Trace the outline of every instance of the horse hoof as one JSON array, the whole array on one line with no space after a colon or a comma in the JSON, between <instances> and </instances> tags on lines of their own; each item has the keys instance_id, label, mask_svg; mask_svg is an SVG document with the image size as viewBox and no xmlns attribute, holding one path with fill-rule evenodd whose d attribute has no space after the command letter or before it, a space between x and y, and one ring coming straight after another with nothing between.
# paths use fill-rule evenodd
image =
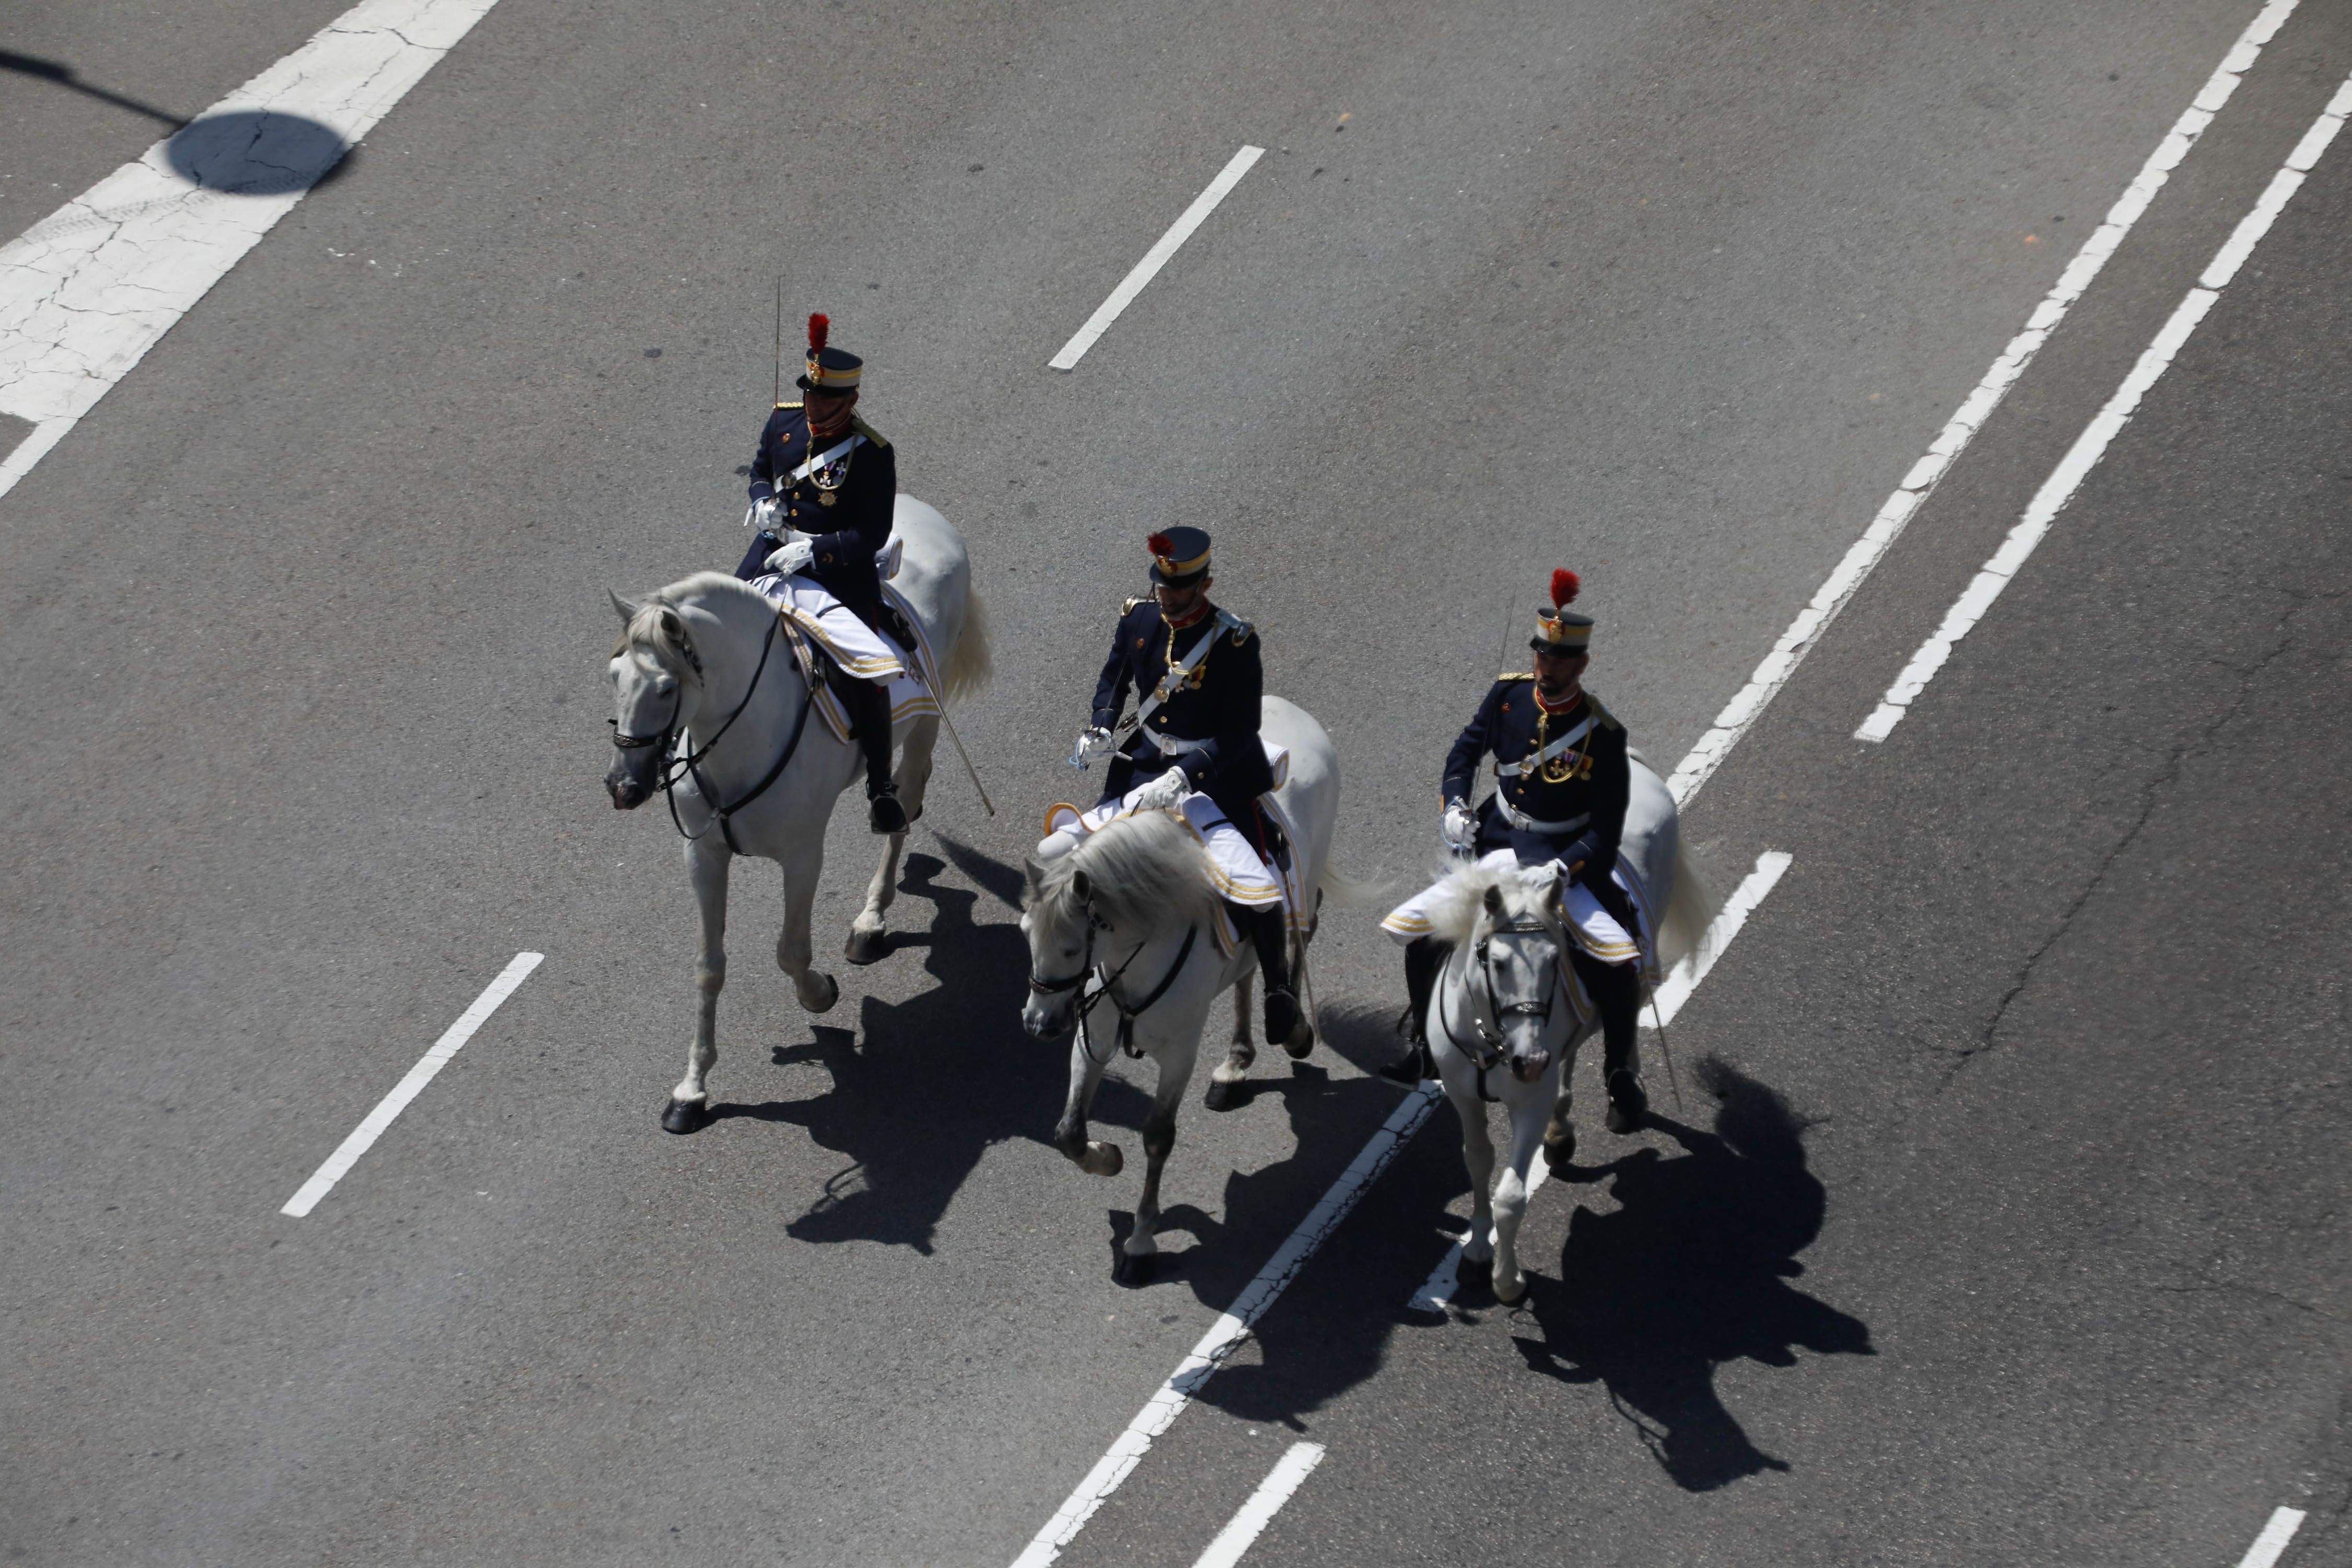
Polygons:
<instances>
[{"instance_id":1,"label":"horse hoof","mask_svg":"<svg viewBox=\"0 0 2352 1568\"><path fill-rule=\"evenodd\" d=\"M1113 1279L1115 1283L1127 1289L1138 1289L1152 1283L1156 1270L1156 1254L1132 1254L1121 1251L1114 1263Z\"/></svg>"},{"instance_id":2,"label":"horse hoof","mask_svg":"<svg viewBox=\"0 0 2352 1568\"><path fill-rule=\"evenodd\" d=\"M1244 1080L1227 1081L1213 1079L1207 1089L1203 1102L1206 1109L1212 1111L1222 1112L1236 1109L1244 1102Z\"/></svg>"},{"instance_id":3,"label":"horse hoof","mask_svg":"<svg viewBox=\"0 0 2352 1568\"><path fill-rule=\"evenodd\" d=\"M1548 1168L1555 1175L1565 1173L1570 1167L1574 1160L1576 1142L1573 1128L1562 1123L1556 1123L1545 1132L1542 1147L1543 1158Z\"/></svg>"},{"instance_id":4,"label":"horse hoof","mask_svg":"<svg viewBox=\"0 0 2352 1568\"><path fill-rule=\"evenodd\" d=\"M667 1132L682 1135L693 1133L708 1124L708 1100L684 1100L673 1099L668 1103L661 1118L662 1128Z\"/></svg>"},{"instance_id":5,"label":"horse hoof","mask_svg":"<svg viewBox=\"0 0 2352 1568\"><path fill-rule=\"evenodd\" d=\"M863 931L853 928L845 942L845 956L847 962L856 965L869 965L878 962L887 955L889 949L887 935L885 930Z\"/></svg>"},{"instance_id":6,"label":"horse hoof","mask_svg":"<svg viewBox=\"0 0 2352 1568\"><path fill-rule=\"evenodd\" d=\"M1499 1283L1494 1287L1494 1293L1498 1302L1506 1306L1514 1305L1526 1298L1528 1291L1528 1281L1522 1275L1514 1287L1507 1291Z\"/></svg>"},{"instance_id":7,"label":"horse hoof","mask_svg":"<svg viewBox=\"0 0 2352 1568\"><path fill-rule=\"evenodd\" d=\"M825 988L825 994L822 1001L814 1005L803 1002L804 1010L812 1014L821 1015L832 1009L838 1002L840 992L839 982L830 975L812 972L812 978L822 981Z\"/></svg>"},{"instance_id":8,"label":"horse hoof","mask_svg":"<svg viewBox=\"0 0 2352 1568\"><path fill-rule=\"evenodd\" d=\"M1108 1177L1118 1175L1123 1168L1123 1153L1118 1144L1099 1141L1088 1142L1085 1152L1077 1160L1083 1170L1098 1176Z\"/></svg>"},{"instance_id":9,"label":"horse hoof","mask_svg":"<svg viewBox=\"0 0 2352 1568\"><path fill-rule=\"evenodd\" d=\"M1456 1285L1467 1288L1485 1288L1490 1284L1492 1273L1492 1258L1473 1259L1465 1255L1458 1261L1456 1272Z\"/></svg>"}]
</instances>

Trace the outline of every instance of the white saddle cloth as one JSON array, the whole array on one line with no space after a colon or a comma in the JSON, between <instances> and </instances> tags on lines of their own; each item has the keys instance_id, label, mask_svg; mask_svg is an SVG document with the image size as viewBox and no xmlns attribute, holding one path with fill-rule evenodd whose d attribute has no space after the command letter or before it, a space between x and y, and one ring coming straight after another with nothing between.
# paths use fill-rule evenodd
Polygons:
<instances>
[{"instance_id":1,"label":"white saddle cloth","mask_svg":"<svg viewBox=\"0 0 2352 1568\"><path fill-rule=\"evenodd\" d=\"M1572 882L1564 884L1561 910L1572 939L1586 953L1609 964L1640 961L1648 978L1654 982L1655 952L1654 922L1628 861L1620 853L1612 878L1626 893L1641 930L1629 933L1588 889ZM1433 933L1429 911L1451 880L1444 877L1392 910L1382 921L1382 929L1402 944ZM1506 869L1518 865L1515 850L1504 848L1492 851L1476 862L1482 869Z\"/></svg>"},{"instance_id":2,"label":"white saddle cloth","mask_svg":"<svg viewBox=\"0 0 2352 1568\"><path fill-rule=\"evenodd\" d=\"M750 585L776 605L779 614L799 636L794 647L806 676L816 680L809 655L812 644L854 678L872 681L888 679L893 725L941 711L926 676L934 667L927 643L910 653L892 639L866 625L832 594L809 577L770 574L752 580ZM837 738L845 740L850 725L836 696L827 685L816 681L818 711ZM885 597L922 640L922 626L898 591L887 582L881 586Z\"/></svg>"},{"instance_id":3,"label":"white saddle cloth","mask_svg":"<svg viewBox=\"0 0 2352 1568\"><path fill-rule=\"evenodd\" d=\"M1205 793L1187 792L1174 808L1208 853L1213 879L1223 900L1251 908L1281 904L1289 928L1297 932L1303 924L1299 911L1307 907L1297 882L1297 856L1278 873L1263 860L1242 832ZM1067 803L1055 805L1045 816L1045 837L1035 851L1040 861L1049 862L1077 847L1084 838L1118 817L1134 815L1136 799L1151 780L1120 796L1085 810ZM1228 955L1236 951L1242 937L1222 909L1216 936L1221 951ZM1274 793L1258 797L1294 847L1298 841ZM1286 776L1287 751L1262 741L1277 788Z\"/></svg>"}]
</instances>

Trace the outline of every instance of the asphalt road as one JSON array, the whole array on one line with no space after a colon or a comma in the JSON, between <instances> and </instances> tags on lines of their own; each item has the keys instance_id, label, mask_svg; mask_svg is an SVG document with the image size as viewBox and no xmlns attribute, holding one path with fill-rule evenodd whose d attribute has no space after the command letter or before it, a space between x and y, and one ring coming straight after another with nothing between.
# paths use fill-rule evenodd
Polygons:
<instances>
[{"instance_id":1,"label":"asphalt road","mask_svg":"<svg viewBox=\"0 0 2352 1568\"><path fill-rule=\"evenodd\" d=\"M1328 921L1316 972L1331 1046L1227 1117L1187 1112L1166 1194L1192 1244L1143 1292L1108 1280L1134 1182L1094 1183L1049 1148L1063 1054L1021 1035L1017 878L1150 527L1190 520L1216 533L1221 597L1265 630L1273 685L1324 719L1343 754L1342 858L1403 880L1423 868L1439 758L1553 564L1582 570L1603 636L1591 679L1654 759L1679 758L1813 592L2214 68L2251 5L1702 6L635 7L506 0L0 504L7 854L0 859L0 1550L29 1563L1009 1563L1397 1102L1372 1079L1396 963L1365 914ZM1188 1564L1299 1435L1328 1450L1249 1562L2234 1563L2275 1505L2308 1510L2289 1567L2351 1561L2347 1362L2345 675L2348 146L2331 153L2010 591L1884 747L1849 738L2352 66L2352 10L2305 0L2107 270L1831 635L1692 808L1689 829L1727 883L1767 848L1793 867L1674 1027L1685 1105L1537 1195L1528 1306L1407 1310L1466 1207L1451 1114L1442 1109L1064 1560ZM740 876L713 1127L681 1140L655 1125L689 1035L691 913L667 821L604 804L604 597L733 561L777 275L874 366L866 412L899 447L901 480L966 529L997 631L997 681L959 721L1003 815L943 769L908 864L897 951L811 1020L765 963L773 894ZM333 6L142 8L27 6L0 47L184 118L301 42ZM24 69L0 73L11 234L147 144L159 121ZM518 949L548 960L314 1214L278 1207ZM1269 153L1072 374L1043 363L1241 144ZM872 850L845 812L820 911L819 953L837 952ZM1115 1080L1102 1119L1131 1128L1144 1097Z\"/></svg>"}]
</instances>

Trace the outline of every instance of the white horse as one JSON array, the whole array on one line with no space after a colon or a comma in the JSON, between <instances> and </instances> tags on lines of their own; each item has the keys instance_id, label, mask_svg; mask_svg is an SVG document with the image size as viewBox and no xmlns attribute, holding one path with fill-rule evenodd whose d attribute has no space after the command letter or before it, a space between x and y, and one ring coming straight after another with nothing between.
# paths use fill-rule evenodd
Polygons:
<instances>
[{"instance_id":1,"label":"white horse","mask_svg":"<svg viewBox=\"0 0 2352 1568\"><path fill-rule=\"evenodd\" d=\"M1537 868L1467 867L1454 873L1431 913L1435 935L1452 948L1423 1022L1444 1086L1460 1119L1475 1205L1456 1278L1465 1284L1490 1283L1498 1300L1516 1303L1528 1289L1515 1245L1528 1200L1529 1171L1538 1145L1554 1172L1567 1167L1575 1151L1568 1082L1577 1047L1598 1028L1597 1013L1567 1004L1576 991L1559 901L1565 868L1555 861ZM1645 909L1664 910L1655 938L1660 973L1695 950L1712 913L1707 895L1682 850L1675 804L1658 775L1636 758L1620 848ZM1511 1124L1511 1154L1497 1183L1486 1106L1499 1102Z\"/></svg>"},{"instance_id":2,"label":"white horse","mask_svg":"<svg viewBox=\"0 0 2352 1568\"><path fill-rule=\"evenodd\" d=\"M1247 1025L1255 954L1244 934L1223 955L1213 931L1219 900L1207 852L1178 814L1163 809L1117 818L1049 865L1031 860L1022 924L1031 952L1030 994L1022 1021L1034 1037L1053 1038L1092 1018L1073 1041L1067 1100L1055 1140L1059 1150L1090 1173L1115 1176L1124 1166L1118 1145L1087 1139L1087 1110L1112 1055L1121 1047L1158 1067L1155 1103L1142 1131L1148 1167L1133 1227L1113 1268L1120 1284L1147 1284L1154 1269L1161 1175L1173 1142L1177 1110L1195 1068L1204 1026L1213 999L1237 986L1234 1038L1226 1058L1214 1071L1207 1100L1212 1109L1228 1109L1255 1057ZM1262 699L1261 734L1289 752L1286 780L1275 795L1292 829L1298 885L1318 908L1327 889L1344 902L1359 902L1364 891L1328 864L1339 789L1336 752L1319 722L1282 698ZM1308 908L1292 946L1293 971L1301 996L1318 909ZM1301 1059L1314 1048L1311 1027L1285 1050ZM1100 988L1079 1001L1090 975Z\"/></svg>"},{"instance_id":3,"label":"white horse","mask_svg":"<svg viewBox=\"0 0 2352 1568\"><path fill-rule=\"evenodd\" d=\"M685 842L685 864L700 909L699 1011L686 1075L674 1089L661 1123L670 1132L693 1132L708 1117L708 1076L716 1059L715 1017L726 966L724 942L730 865L738 853L775 860L782 867L786 913L775 953L805 1010L823 1014L837 1001L838 983L811 966L811 910L823 863L825 827L837 795L863 773L858 747L837 740L814 711L813 694L788 648L776 606L750 586L726 574L704 571L657 591L638 605L612 597L626 626L608 665L616 697L615 760L604 781L616 808L634 809L665 786ZM987 680L991 659L984 613L971 582L968 554L959 533L931 506L902 494L896 499L892 540L905 550L892 585L902 593L931 648L947 651L943 700L951 703ZM893 900L905 834L890 835L845 947L851 963L874 963L886 952L885 913ZM928 714L900 722L896 733L905 748L894 778L910 821L921 812L940 721Z\"/></svg>"}]
</instances>

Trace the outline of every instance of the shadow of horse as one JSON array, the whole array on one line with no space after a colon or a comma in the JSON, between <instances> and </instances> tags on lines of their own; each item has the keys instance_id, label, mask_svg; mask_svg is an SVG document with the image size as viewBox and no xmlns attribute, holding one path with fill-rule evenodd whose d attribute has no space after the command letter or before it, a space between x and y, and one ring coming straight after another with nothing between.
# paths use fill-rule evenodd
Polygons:
<instances>
[{"instance_id":1,"label":"shadow of horse","mask_svg":"<svg viewBox=\"0 0 2352 1568\"><path fill-rule=\"evenodd\" d=\"M1772 1367L1793 1367L1798 1347L1822 1354L1874 1354L1866 1325L1795 1289L1790 1281L1804 1273L1797 1256L1819 1237L1825 1208L1824 1188L1805 1166L1801 1122L1778 1093L1711 1057L1697 1066L1699 1083L1720 1100L1712 1134L1654 1115L1652 1124L1685 1151L1675 1158L1649 1148L1574 1177L1609 1181L1620 1209L1605 1215L1582 1208L1572 1216L1557 1280L1534 1279L1527 1306L1544 1332L1541 1340L1514 1336L1530 1368L1574 1384L1601 1383L1668 1477L1685 1490L1706 1491L1788 1463L1759 1450L1721 1400L1712 1382L1716 1366L1744 1358Z\"/></svg>"},{"instance_id":2,"label":"shadow of horse","mask_svg":"<svg viewBox=\"0 0 2352 1568\"><path fill-rule=\"evenodd\" d=\"M1067 1068L1064 1051L1030 1039L1019 1023L1028 968L1027 944L1015 924L975 921L981 893L940 881L948 866L937 857L915 852L903 861L902 894L935 905L928 930L891 934L892 952L925 947L924 968L939 984L906 1003L866 999L858 1030L815 1025L810 1043L774 1047L777 1066L816 1063L831 1074L831 1089L809 1099L712 1106L711 1119L748 1118L802 1126L815 1143L848 1158L807 1210L785 1226L793 1238L814 1244L864 1240L905 1246L929 1255L939 1219L991 1145L1019 1137L1050 1144ZM1022 873L942 839L961 871L997 900L1017 905ZM1132 1091L1108 1096L1116 1109L1139 1123L1149 1101Z\"/></svg>"}]
</instances>

